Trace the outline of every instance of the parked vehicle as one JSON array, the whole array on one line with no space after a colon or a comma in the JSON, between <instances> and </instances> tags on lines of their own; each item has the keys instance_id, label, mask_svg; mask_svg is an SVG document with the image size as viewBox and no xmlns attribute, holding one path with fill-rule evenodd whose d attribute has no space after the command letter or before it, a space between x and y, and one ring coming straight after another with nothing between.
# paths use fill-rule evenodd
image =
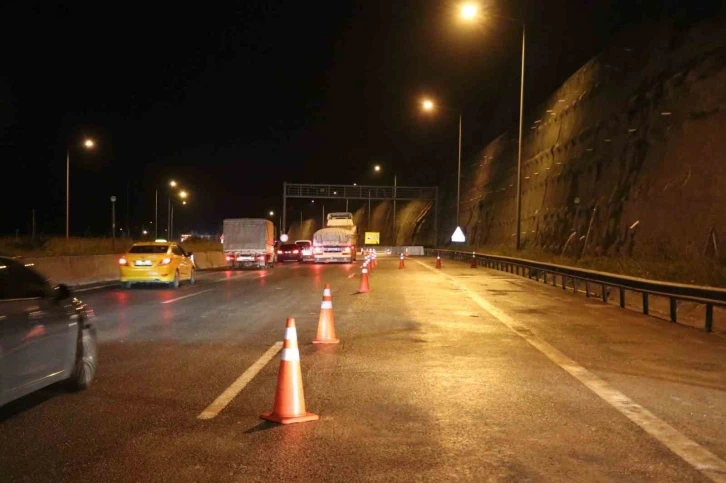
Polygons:
<instances>
[{"instance_id":1,"label":"parked vehicle","mask_svg":"<svg viewBox=\"0 0 726 483\"><path fill-rule=\"evenodd\" d=\"M344 212L342 213L331 213L327 215L327 227L317 231L313 236L313 256L316 263L345 262L349 263L356 260L357 240L357 227L354 225L352 213Z\"/></svg>"},{"instance_id":2,"label":"parked vehicle","mask_svg":"<svg viewBox=\"0 0 726 483\"><path fill-rule=\"evenodd\" d=\"M313 248L313 242L310 240L299 240L294 243L300 248L302 255L302 261L314 261Z\"/></svg>"},{"instance_id":3,"label":"parked vehicle","mask_svg":"<svg viewBox=\"0 0 726 483\"><path fill-rule=\"evenodd\" d=\"M92 309L73 296L69 288L64 285L51 286L41 274L16 259L0 256L0 406L56 382L66 380L71 388L82 389L88 388L95 376L97 368L97 338Z\"/></svg>"},{"instance_id":4,"label":"parked vehicle","mask_svg":"<svg viewBox=\"0 0 726 483\"><path fill-rule=\"evenodd\" d=\"M278 247L277 254L277 261L283 263L289 261L294 261L301 262L303 258L302 251L297 244L283 244Z\"/></svg>"},{"instance_id":5,"label":"parked vehicle","mask_svg":"<svg viewBox=\"0 0 726 483\"><path fill-rule=\"evenodd\" d=\"M192 253L187 252L177 243L164 240L157 240L153 242L143 242L134 244L125 255L119 259L120 275L121 282L124 288L131 288L132 284L141 283L160 283L167 284L171 288L178 288L183 279L193 285L195 281L195 265Z\"/></svg>"},{"instance_id":6,"label":"parked vehicle","mask_svg":"<svg viewBox=\"0 0 726 483\"><path fill-rule=\"evenodd\" d=\"M271 221L263 219L242 218L244 219L224 219L223 236L223 248L227 263L231 267L235 268L242 267L246 268L255 267L263 269L267 267L273 267L276 260L274 233L274 226Z\"/></svg>"}]
</instances>

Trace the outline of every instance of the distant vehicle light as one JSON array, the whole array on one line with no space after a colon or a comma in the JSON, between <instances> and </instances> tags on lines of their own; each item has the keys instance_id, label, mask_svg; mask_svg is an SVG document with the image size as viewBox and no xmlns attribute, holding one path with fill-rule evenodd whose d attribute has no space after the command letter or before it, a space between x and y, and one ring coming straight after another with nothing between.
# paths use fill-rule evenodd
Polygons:
<instances>
[{"instance_id":1,"label":"distant vehicle light","mask_svg":"<svg viewBox=\"0 0 726 483\"><path fill-rule=\"evenodd\" d=\"M119 264L122 265L127 265L127 260L123 257L119 259Z\"/></svg>"},{"instance_id":2,"label":"distant vehicle light","mask_svg":"<svg viewBox=\"0 0 726 483\"><path fill-rule=\"evenodd\" d=\"M234 257L232 256L226 256L226 260L229 261L233 261L234 259Z\"/></svg>"},{"instance_id":3,"label":"distant vehicle light","mask_svg":"<svg viewBox=\"0 0 726 483\"><path fill-rule=\"evenodd\" d=\"M283 254L283 251L282 250L278 250L277 253L279 254Z\"/></svg>"},{"instance_id":4,"label":"distant vehicle light","mask_svg":"<svg viewBox=\"0 0 726 483\"><path fill-rule=\"evenodd\" d=\"M280 237L280 241L285 242L287 242L289 238L290 237L286 234L281 234Z\"/></svg>"},{"instance_id":5,"label":"distant vehicle light","mask_svg":"<svg viewBox=\"0 0 726 483\"><path fill-rule=\"evenodd\" d=\"M323 254L323 248L321 247L315 247L314 252L316 254Z\"/></svg>"},{"instance_id":6,"label":"distant vehicle light","mask_svg":"<svg viewBox=\"0 0 726 483\"><path fill-rule=\"evenodd\" d=\"M351 252L351 248L350 246L346 246L344 247L343 248L343 253L349 253Z\"/></svg>"},{"instance_id":7,"label":"distant vehicle light","mask_svg":"<svg viewBox=\"0 0 726 483\"><path fill-rule=\"evenodd\" d=\"M171 263L172 259L168 257L166 257L160 261L159 265L168 265Z\"/></svg>"},{"instance_id":8,"label":"distant vehicle light","mask_svg":"<svg viewBox=\"0 0 726 483\"><path fill-rule=\"evenodd\" d=\"M298 254L299 252L299 250L293 250L292 254L293 253L294 254Z\"/></svg>"}]
</instances>

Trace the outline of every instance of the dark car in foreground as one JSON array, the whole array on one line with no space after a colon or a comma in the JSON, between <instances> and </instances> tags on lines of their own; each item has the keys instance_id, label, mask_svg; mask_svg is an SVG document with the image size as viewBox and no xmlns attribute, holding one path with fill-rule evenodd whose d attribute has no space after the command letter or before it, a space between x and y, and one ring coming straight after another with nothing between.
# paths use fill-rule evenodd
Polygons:
<instances>
[{"instance_id":1,"label":"dark car in foreground","mask_svg":"<svg viewBox=\"0 0 726 483\"><path fill-rule=\"evenodd\" d=\"M64 285L51 286L42 275L17 259L0 256L0 406L56 382L66 381L71 389L85 389L90 385L95 375L97 366L97 341L92 309L73 296L69 288Z\"/></svg>"},{"instance_id":2,"label":"dark car in foreground","mask_svg":"<svg viewBox=\"0 0 726 483\"><path fill-rule=\"evenodd\" d=\"M283 244L278 247L277 252L277 260L282 263L290 261L295 261L299 262L303 260L302 250L295 244Z\"/></svg>"}]
</instances>

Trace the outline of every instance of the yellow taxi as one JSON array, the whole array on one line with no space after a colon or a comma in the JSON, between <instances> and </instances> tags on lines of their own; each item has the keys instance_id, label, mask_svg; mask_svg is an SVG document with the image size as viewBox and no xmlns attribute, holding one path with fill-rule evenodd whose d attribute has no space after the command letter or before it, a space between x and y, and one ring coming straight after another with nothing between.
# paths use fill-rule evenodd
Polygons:
<instances>
[{"instance_id":1,"label":"yellow taxi","mask_svg":"<svg viewBox=\"0 0 726 483\"><path fill-rule=\"evenodd\" d=\"M177 288L182 280L193 284L195 280L195 264L191 253L185 251L179 244L162 240L151 242L135 243L124 256L119 259L120 273L120 278L124 288L130 288L133 283L161 283L168 284L170 288Z\"/></svg>"}]
</instances>

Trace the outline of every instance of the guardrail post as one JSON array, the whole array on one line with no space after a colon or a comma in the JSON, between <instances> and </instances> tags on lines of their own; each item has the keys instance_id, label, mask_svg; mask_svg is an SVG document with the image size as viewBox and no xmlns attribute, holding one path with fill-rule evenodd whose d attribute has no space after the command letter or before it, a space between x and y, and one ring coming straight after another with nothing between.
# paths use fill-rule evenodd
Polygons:
<instances>
[{"instance_id":1,"label":"guardrail post","mask_svg":"<svg viewBox=\"0 0 726 483\"><path fill-rule=\"evenodd\" d=\"M573 293L576 293L577 291L577 284L578 280L574 277L572 278L573 284Z\"/></svg>"},{"instance_id":2,"label":"guardrail post","mask_svg":"<svg viewBox=\"0 0 726 483\"><path fill-rule=\"evenodd\" d=\"M589 288L589 281L586 280L585 283L585 292L586 298L589 298L590 293Z\"/></svg>"},{"instance_id":3,"label":"guardrail post","mask_svg":"<svg viewBox=\"0 0 726 483\"><path fill-rule=\"evenodd\" d=\"M706 304L706 310L705 331L708 332L712 332L713 320L713 305L711 304Z\"/></svg>"},{"instance_id":4,"label":"guardrail post","mask_svg":"<svg viewBox=\"0 0 726 483\"><path fill-rule=\"evenodd\" d=\"M536 269L535 271L535 275L536 281L540 282L539 281L539 270Z\"/></svg>"},{"instance_id":5,"label":"guardrail post","mask_svg":"<svg viewBox=\"0 0 726 483\"><path fill-rule=\"evenodd\" d=\"M602 284L601 289L602 302L607 303L608 301L608 295L607 288L605 284Z\"/></svg>"},{"instance_id":6,"label":"guardrail post","mask_svg":"<svg viewBox=\"0 0 726 483\"><path fill-rule=\"evenodd\" d=\"M670 319L673 323L677 322L677 299L674 297L670 297Z\"/></svg>"},{"instance_id":7,"label":"guardrail post","mask_svg":"<svg viewBox=\"0 0 726 483\"><path fill-rule=\"evenodd\" d=\"M625 308L625 291L623 287L619 287L619 304L621 308Z\"/></svg>"},{"instance_id":8,"label":"guardrail post","mask_svg":"<svg viewBox=\"0 0 726 483\"><path fill-rule=\"evenodd\" d=\"M643 314L649 314L649 307L648 302L649 302L648 298L649 294L647 292L643 292L642 295L642 306Z\"/></svg>"},{"instance_id":9,"label":"guardrail post","mask_svg":"<svg viewBox=\"0 0 726 483\"><path fill-rule=\"evenodd\" d=\"M566 278L563 274L562 276L562 289L565 290L566 290Z\"/></svg>"},{"instance_id":10,"label":"guardrail post","mask_svg":"<svg viewBox=\"0 0 726 483\"><path fill-rule=\"evenodd\" d=\"M546 285L547 283L547 273L545 270L543 273L543 281Z\"/></svg>"}]
</instances>

